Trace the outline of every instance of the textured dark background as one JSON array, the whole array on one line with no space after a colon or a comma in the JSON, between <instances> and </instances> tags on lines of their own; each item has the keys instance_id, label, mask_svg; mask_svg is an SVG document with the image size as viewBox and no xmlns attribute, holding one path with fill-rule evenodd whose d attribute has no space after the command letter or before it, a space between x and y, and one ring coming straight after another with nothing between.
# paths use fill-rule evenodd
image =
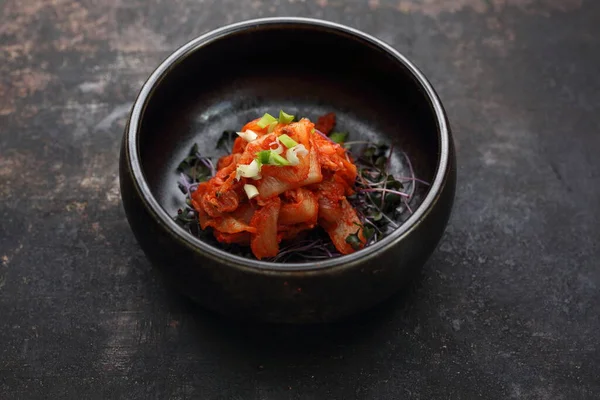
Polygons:
<instances>
[{"instance_id":1,"label":"textured dark background","mask_svg":"<svg viewBox=\"0 0 600 400\"><path fill-rule=\"evenodd\" d=\"M287 0L263 1L209 0L3 0L0 5L0 399L97 399L120 398L153 399L589 399L600 398L600 120L600 2L591 0ZM312 16L349 24L391 43L420 66L438 90L454 128L460 166L456 208L445 237L413 289L354 321L325 327L299 328L237 326L194 307L163 288L133 238L120 205L117 174L118 145L128 110L145 77L175 48L209 29L253 17L276 15Z\"/></svg>"}]
</instances>

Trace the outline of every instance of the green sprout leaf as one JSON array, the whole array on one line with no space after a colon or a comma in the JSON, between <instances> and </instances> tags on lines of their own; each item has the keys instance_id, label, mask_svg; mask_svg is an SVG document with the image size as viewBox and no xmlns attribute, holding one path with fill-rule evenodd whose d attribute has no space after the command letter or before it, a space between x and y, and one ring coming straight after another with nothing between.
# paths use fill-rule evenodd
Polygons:
<instances>
[{"instance_id":1,"label":"green sprout leaf","mask_svg":"<svg viewBox=\"0 0 600 400\"><path fill-rule=\"evenodd\" d=\"M360 239L358 234L359 234L361 228L360 228L354 233L349 235L345 238L346 243L350 244L353 249L356 250L360 250L362 245L362 243Z\"/></svg>"},{"instance_id":2,"label":"green sprout leaf","mask_svg":"<svg viewBox=\"0 0 600 400\"><path fill-rule=\"evenodd\" d=\"M346 140L348 136L348 133L346 132L334 132L330 134L329 137L332 141L339 144L343 144Z\"/></svg>"}]
</instances>

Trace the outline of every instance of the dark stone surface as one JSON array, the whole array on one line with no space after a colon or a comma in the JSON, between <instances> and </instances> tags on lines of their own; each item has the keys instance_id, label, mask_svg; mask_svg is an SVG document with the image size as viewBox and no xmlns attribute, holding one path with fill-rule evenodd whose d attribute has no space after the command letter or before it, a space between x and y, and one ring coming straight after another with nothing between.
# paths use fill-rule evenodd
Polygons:
<instances>
[{"instance_id":1,"label":"dark stone surface","mask_svg":"<svg viewBox=\"0 0 600 400\"><path fill-rule=\"evenodd\" d=\"M478 0L264 1L6 0L1 3L0 40L0 399L74 398L207 399L591 399L600 397L600 246L600 121L594 114L600 110L599 2L589 0ZM234 325L189 304L164 288L134 241L120 206L117 176L118 145L126 114L144 79L168 53L196 35L229 22L268 15L297 15L325 18L362 29L393 44L422 68L439 92L453 124L459 160L459 186L455 211L445 238L413 289L354 321L323 327L293 328Z\"/></svg>"}]
</instances>

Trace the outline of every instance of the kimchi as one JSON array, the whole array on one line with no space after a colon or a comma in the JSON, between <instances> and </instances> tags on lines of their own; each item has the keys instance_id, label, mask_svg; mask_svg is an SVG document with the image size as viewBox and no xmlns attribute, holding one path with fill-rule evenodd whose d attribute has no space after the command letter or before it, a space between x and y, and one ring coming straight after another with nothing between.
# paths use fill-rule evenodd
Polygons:
<instances>
[{"instance_id":1,"label":"kimchi","mask_svg":"<svg viewBox=\"0 0 600 400\"><path fill-rule=\"evenodd\" d=\"M356 211L346 198L354 193L357 170L352 158L345 149L317 131L313 122L305 118L295 121L293 116L280 112L279 119L267 114L246 124L237 134L231 153L219 158L215 175L207 181L200 183L191 195L191 203L197 213L200 228L204 230L210 227L219 242L249 246L256 259L276 257L282 242L291 241L311 230L321 228L327 233L336 249L342 254L349 254L365 246L366 240L361 230L356 230L361 223ZM329 131L335 122L334 116L329 115L319 121L319 127ZM351 235L358 238L358 243L347 241Z\"/></svg>"}]
</instances>

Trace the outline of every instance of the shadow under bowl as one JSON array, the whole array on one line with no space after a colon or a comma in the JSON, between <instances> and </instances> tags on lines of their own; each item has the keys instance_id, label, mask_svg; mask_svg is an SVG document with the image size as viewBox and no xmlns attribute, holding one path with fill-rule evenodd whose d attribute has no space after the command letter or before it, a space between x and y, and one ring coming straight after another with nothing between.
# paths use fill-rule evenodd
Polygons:
<instances>
[{"instance_id":1,"label":"shadow under bowl","mask_svg":"<svg viewBox=\"0 0 600 400\"><path fill-rule=\"evenodd\" d=\"M434 90L419 70L399 53L379 40L351 28L324 21L296 18L270 18L239 23L213 31L188 43L176 51L158 67L144 85L134 105L125 131L120 161L121 195L128 220L141 247L166 280L182 293L207 308L236 318L295 323L333 321L367 309L400 290L421 267L436 247L445 229L453 203L456 177L454 149L446 115ZM195 142L204 156L216 155L215 144L224 130L234 130L266 112L276 113L280 110L314 119L330 111L337 114L337 131L350 132L350 140L366 140L388 144L398 150L392 162L393 173L403 175L408 167L401 155L404 151L411 161L416 175L431 185L417 185L412 203L413 212L399 228L377 243L353 254L312 263L274 263L257 261L228 253L209 235L196 237L177 225L172 218L185 200L177 185L177 166Z\"/></svg>"}]
</instances>

